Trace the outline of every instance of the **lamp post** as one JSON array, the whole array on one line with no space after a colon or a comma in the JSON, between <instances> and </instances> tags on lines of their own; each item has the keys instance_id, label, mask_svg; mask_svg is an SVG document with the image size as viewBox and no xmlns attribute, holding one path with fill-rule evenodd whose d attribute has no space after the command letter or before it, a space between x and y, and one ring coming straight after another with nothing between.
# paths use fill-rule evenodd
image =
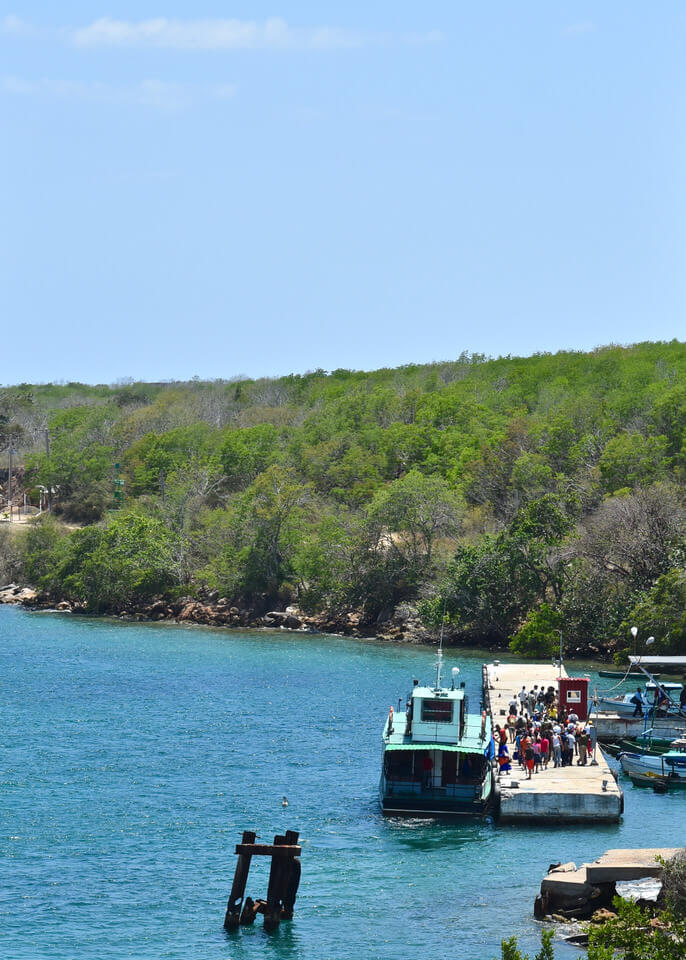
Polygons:
<instances>
[{"instance_id":1,"label":"lamp post","mask_svg":"<svg viewBox=\"0 0 686 960\"><path fill-rule=\"evenodd\" d=\"M638 629L635 625L630 628L630 632L633 638L634 643L633 652L634 658L636 655L637 649L637 639Z\"/></svg>"},{"instance_id":2,"label":"lamp post","mask_svg":"<svg viewBox=\"0 0 686 960\"><path fill-rule=\"evenodd\" d=\"M558 679L561 679L562 662L563 654L563 648L562 631L563 630L559 629L554 630L559 634L559 659L558 664L559 670L558 675Z\"/></svg>"}]
</instances>

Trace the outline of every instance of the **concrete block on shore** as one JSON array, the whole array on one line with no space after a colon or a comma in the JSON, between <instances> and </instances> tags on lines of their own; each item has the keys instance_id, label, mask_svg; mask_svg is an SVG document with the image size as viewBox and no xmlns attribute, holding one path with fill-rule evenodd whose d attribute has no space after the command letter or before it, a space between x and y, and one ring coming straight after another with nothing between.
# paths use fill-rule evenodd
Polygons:
<instances>
[{"instance_id":1,"label":"concrete block on shore","mask_svg":"<svg viewBox=\"0 0 686 960\"><path fill-rule=\"evenodd\" d=\"M586 864L578 868L572 863L558 868L554 868L543 880L541 884L541 892L552 894L556 902L563 898L590 898L592 891L592 886L588 879Z\"/></svg>"},{"instance_id":2,"label":"concrete block on shore","mask_svg":"<svg viewBox=\"0 0 686 960\"><path fill-rule=\"evenodd\" d=\"M658 861L658 857L665 861L671 859L677 854L681 852L682 848L642 848L638 849L614 849L608 851L586 868L590 883L614 882L661 876L662 870L662 864Z\"/></svg>"}]
</instances>

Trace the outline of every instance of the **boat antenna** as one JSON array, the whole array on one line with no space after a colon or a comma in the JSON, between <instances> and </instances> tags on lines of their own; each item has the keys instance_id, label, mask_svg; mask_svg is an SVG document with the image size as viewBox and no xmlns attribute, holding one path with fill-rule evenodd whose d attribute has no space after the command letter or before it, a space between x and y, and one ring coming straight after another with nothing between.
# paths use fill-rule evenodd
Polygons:
<instances>
[{"instance_id":1,"label":"boat antenna","mask_svg":"<svg viewBox=\"0 0 686 960\"><path fill-rule=\"evenodd\" d=\"M439 644L436 666L436 683L435 688L437 691L441 689L441 678L443 663L443 642L447 600L444 596L444 599Z\"/></svg>"}]
</instances>

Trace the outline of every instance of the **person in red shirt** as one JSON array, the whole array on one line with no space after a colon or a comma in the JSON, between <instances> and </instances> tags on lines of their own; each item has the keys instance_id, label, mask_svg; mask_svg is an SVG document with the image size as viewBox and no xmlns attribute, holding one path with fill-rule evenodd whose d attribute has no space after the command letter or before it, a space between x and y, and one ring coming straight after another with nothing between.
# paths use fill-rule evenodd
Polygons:
<instances>
[{"instance_id":1,"label":"person in red shirt","mask_svg":"<svg viewBox=\"0 0 686 960\"><path fill-rule=\"evenodd\" d=\"M543 736L541 739L541 757L544 769L547 769L548 764L550 756L550 744L549 740L547 736Z\"/></svg>"}]
</instances>

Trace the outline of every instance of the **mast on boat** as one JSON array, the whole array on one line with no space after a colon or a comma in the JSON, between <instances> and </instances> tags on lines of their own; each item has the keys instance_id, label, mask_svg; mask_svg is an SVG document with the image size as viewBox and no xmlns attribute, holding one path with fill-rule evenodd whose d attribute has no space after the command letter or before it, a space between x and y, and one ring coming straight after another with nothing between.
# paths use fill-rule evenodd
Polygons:
<instances>
[{"instance_id":1,"label":"mast on boat","mask_svg":"<svg viewBox=\"0 0 686 960\"><path fill-rule=\"evenodd\" d=\"M436 677L435 692L439 691L441 688L441 680L443 665L443 643L446 607L446 601L444 598L444 603L438 651L437 653L436 670Z\"/></svg>"}]
</instances>

